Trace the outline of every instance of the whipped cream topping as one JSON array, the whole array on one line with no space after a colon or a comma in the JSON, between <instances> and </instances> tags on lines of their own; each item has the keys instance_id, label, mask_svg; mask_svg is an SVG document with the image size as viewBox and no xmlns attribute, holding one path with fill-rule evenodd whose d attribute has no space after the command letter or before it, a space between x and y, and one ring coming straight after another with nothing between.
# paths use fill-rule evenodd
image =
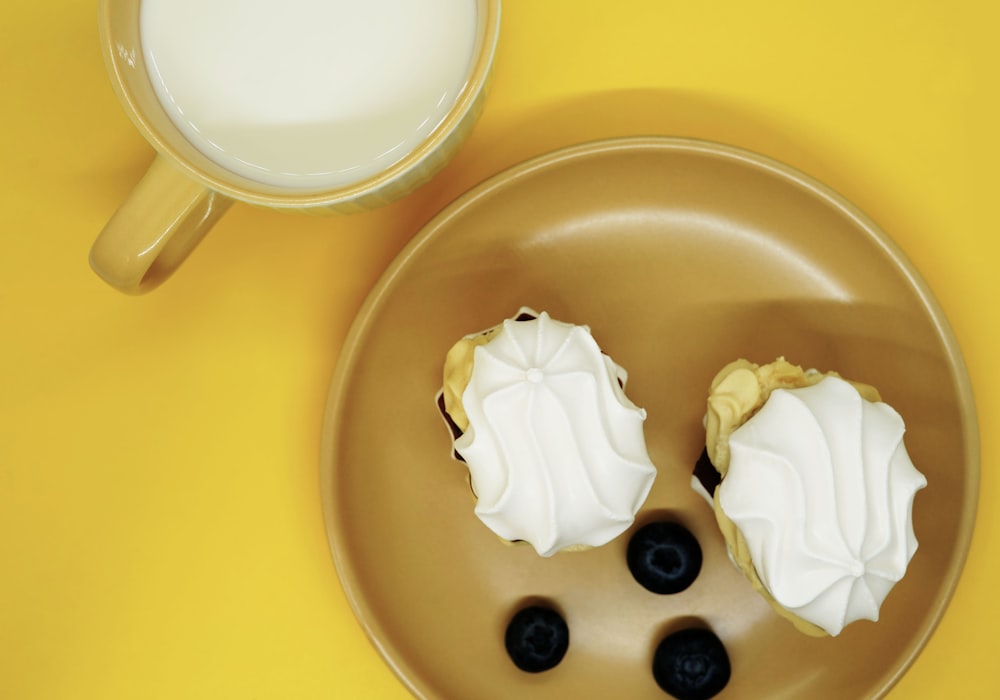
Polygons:
<instances>
[{"instance_id":1,"label":"whipped cream topping","mask_svg":"<svg viewBox=\"0 0 1000 700\"><path fill-rule=\"evenodd\" d=\"M505 320L488 342L475 347L471 377L460 399L470 422L467 429L455 442L455 449L467 462L477 500L476 515L503 539L528 541L542 557L576 545L601 546L627 529L650 491L656 471L647 454L642 426L647 414L624 395L627 373L602 352L587 327L552 320L545 311L528 321Z\"/></svg>"},{"instance_id":2,"label":"whipped cream topping","mask_svg":"<svg viewBox=\"0 0 1000 700\"><path fill-rule=\"evenodd\" d=\"M719 488L720 506L743 534L757 573L772 597L786 609L836 636L848 623L862 619L877 620L882 603L893 586L901 579L918 545L912 528L912 506L915 493L926 485L926 478L914 467L903 444L904 424L898 413L885 403L864 400L853 386L837 377L828 377L810 387L774 390L759 411L730 436L730 467Z\"/></svg>"}]
</instances>

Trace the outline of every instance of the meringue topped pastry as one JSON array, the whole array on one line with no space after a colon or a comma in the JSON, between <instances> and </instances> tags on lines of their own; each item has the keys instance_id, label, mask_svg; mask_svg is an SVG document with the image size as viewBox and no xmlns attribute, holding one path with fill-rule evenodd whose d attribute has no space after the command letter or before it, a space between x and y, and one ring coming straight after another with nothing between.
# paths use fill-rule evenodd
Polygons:
<instances>
[{"instance_id":1,"label":"meringue topped pastry","mask_svg":"<svg viewBox=\"0 0 1000 700\"><path fill-rule=\"evenodd\" d=\"M561 550L604 545L627 529L650 491L656 472L647 452L643 431L645 412L625 397L626 372L600 350L588 327L555 321L547 314L524 309L515 317L487 331L461 339L447 354L441 402L455 434L454 450L467 464L479 519L504 540L529 542L539 555L547 557Z\"/></svg>"},{"instance_id":2,"label":"meringue topped pastry","mask_svg":"<svg viewBox=\"0 0 1000 700\"><path fill-rule=\"evenodd\" d=\"M780 376L788 382L766 382L754 388L745 376L713 383L715 389L709 403L719 433L727 435L725 452L717 444L707 446L710 458L723 464L724 474L714 494L716 515L735 562L778 611L808 634L837 636L851 621L878 620L881 605L895 584L902 579L918 545L911 522L915 493L926 485L926 478L914 467L903 442L905 426L899 414L866 385L854 385L833 374L806 372L781 360L762 373L749 364L726 368L732 372L752 372L756 378ZM739 405L756 406L744 416L738 409L727 417L726 403L730 409ZM743 380L750 391L732 391Z\"/></svg>"}]
</instances>

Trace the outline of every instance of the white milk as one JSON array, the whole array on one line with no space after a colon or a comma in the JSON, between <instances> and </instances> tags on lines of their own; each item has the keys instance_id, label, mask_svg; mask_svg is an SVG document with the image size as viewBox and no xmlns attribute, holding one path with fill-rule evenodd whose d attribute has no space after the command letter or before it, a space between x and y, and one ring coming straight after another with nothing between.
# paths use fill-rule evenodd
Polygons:
<instances>
[{"instance_id":1,"label":"white milk","mask_svg":"<svg viewBox=\"0 0 1000 700\"><path fill-rule=\"evenodd\" d=\"M382 171L408 154L435 129L453 105L471 69L476 26L476 0L142 0L140 17L143 51L157 95L176 125L205 154L229 170L262 183L305 190L327 189L353 183Z\"/></svg>"}]
</instances>

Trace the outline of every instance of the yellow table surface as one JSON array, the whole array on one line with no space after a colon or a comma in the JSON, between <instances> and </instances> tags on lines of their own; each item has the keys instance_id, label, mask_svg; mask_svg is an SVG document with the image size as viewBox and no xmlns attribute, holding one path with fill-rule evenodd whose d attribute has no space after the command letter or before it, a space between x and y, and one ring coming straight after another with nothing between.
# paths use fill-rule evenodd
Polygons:
<instances>
[{"instance_id":1,"label":"yellow table surface","mask_svg":"<svg viewBox=\"0 0 1000 700\"><path fill-rule=\"evenodd\" d=\"M638 134L693 136L735 144L788 162L830 185L865 210L896 240L925 276L953 324L970 370L982 429L981 507L971 553L955 598L934 637L890 698L1000 698L995 632L999 620L1000 528L997 518L1000 403L1000 277L996 272L1000 46L994 37L1000 15L991 1L847 1L830 4L725 0L506 0L495 80L485 113L457 159L426 187L384 210L346 217L312 218L235 205L174 278L150 295L130 298L103 285L86 264L91 241L149 163L153 153L127 120L106 77L98 46L94 1L39 0L6 4L0 24L0 205L0 648L0 698L406 698L408 693L383 663L352 616L328 553L318 490L319 435L329 379L352 317L390 259L435 212L482 179L527 157L593 138Z\"/></svg>"}]
</instances>

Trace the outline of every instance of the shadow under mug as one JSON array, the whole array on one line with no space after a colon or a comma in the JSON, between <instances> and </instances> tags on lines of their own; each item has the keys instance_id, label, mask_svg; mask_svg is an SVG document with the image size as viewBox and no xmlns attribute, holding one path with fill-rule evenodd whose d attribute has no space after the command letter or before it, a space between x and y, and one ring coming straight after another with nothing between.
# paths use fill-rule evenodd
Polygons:
<instances>
[{"instance_id":1,"label":"shadow under mug","mask_svg":"<svg viewBox=\"0 0 1000 700\"><path fill-rule=\"evenodd\" d=\"M171 275L234 200L271 208L319 213L348 213L372 209L399 199L427 181L450 160L469 133L482 111L499 33L501 0L477 0L475 44L466 80L454 104L437 128L418 146L393 165L368 178L347 185L317 192L267 185L234 173L210 159L184 137L161 105L147 71L140 40L140 0L100 0L99 25L102 49L115 92L135 126L156 150L154 162L98 236L90 252L90 265L103 280L124 293L139 294L153 289Z\"/></svg>"}]
</instances>

